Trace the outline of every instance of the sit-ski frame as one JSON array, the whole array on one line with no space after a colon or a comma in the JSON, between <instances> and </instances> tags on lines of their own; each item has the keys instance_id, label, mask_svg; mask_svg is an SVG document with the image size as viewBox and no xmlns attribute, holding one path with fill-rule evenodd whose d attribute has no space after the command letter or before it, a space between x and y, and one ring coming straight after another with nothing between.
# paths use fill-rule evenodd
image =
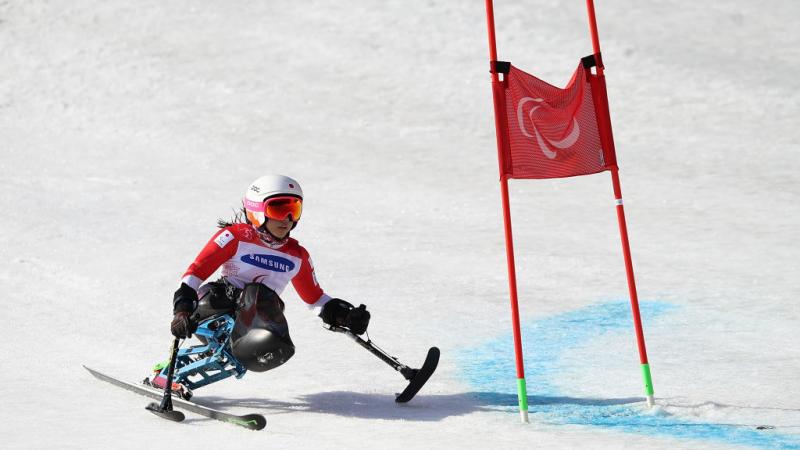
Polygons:
<instances>
[{"instance_id":1,"label":"sit-ski frame","mask_svg":"<svg viewBox=\"0 0 800 450\"><path fill-rule=\"evenodd\" d=\"M193 390L232 376L239 378L243 377L247 370L232 354L230 346L231 336L235 321L231 315L225 314L202 321L194 333L204 344L188 347L178 351L173 381ZM166 378L168 367L163 367L159 375Z\"/></svg>"}]
</instances>

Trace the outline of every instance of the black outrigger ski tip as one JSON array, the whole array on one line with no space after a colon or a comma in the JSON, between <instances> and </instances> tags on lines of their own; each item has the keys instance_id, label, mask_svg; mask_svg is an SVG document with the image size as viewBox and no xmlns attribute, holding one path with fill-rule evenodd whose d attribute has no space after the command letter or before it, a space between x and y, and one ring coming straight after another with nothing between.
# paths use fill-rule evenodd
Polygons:
<instances>
[{"instance_id":1,"label":"black outrigger ski tip","mask_svg":"<svg viewBox=\"0 0 800 450\"><path fill-rule=\"evenodd\" d=\"M437 368L440 355L440 350L436 347L431 347L428 352L426 359L423 365L420 369L415 369L413 374L408 378L410 382L404 391L396 396L395 402L400 403L405 403L411 400L425 384Z\"/></svg>"},{"instance_id":2,"label":"black outrigger ski tip","mask_svg":"<svg viewBox=\"0 0 800 450\"><path fill-rule=\"evenodd\" d=\"M158 403L152 402L145 409L162 418L172 421L176 422L180 422L185 419L185 415L181 412L176 410L168 409L162 409Z\"/></svg>"},{"instance_id":3,"label":"black outrigger ski tip","mask_svg":"<svg viewBox=\"0 0 800 450\"><path fill-rule=\"evenodd\" d=\"M348 328L333 325L329 325L325 327L331 331L341 333L347 336L353 340L359 345L364 348L400 373L409 383L402 393L396 395L395 402L400 403L405 403L411 400L420 390L435 371L437 367L440 356L440 350L436 347L431 347L428 352L423 366L419 369L415 369L405 365L395 358L379 348L368 338L366 341L359 336L351 332Z\"/></svg>"},{"instance_id":4,"label":"black outrigger ski tip","mask_svg":"<svg viewBox=\"0 0 800 450\"><path fill-rule=\"evenodd\" d=\"M179 411L174 411L172 400L172 388L174 372L176 364L178 350L180 343L180 339L176 336L173 341L169 363L167 379L166 380L162 399L159 405L154 402L149 404L146 409L158 416L165 419L177 422L182 422L185 418L183 413Z\"/></svg>"}]
</instances>

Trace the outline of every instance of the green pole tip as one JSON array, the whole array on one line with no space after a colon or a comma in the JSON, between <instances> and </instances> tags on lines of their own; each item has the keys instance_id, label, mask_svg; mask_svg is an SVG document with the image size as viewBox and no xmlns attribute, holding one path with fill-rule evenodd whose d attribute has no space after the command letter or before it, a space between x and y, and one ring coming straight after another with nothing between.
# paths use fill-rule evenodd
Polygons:
<instances>
[{"instance_id":1,"label":"green pole tip","mask_svg":"<svg viewBox=\"0 0 800 450\"><path fill-rule=\"evenodd\" d=\"M642 374L645 386L645 392L648 397L652 397L654 395L654 391L651 374L649 364L646 363L641 365Z\"/></svg>"},{"instance_id":2,"label":"green pole tip","mask_svg":"<svg viewBox=\"0 0 800 450\"><path fill-rule=\"evenodd\" d=\"M517 378L518 395L519 407L521 411L527 411L528 409L527 393L526 384L525 378Z\"/></svg>"}]
</instances>

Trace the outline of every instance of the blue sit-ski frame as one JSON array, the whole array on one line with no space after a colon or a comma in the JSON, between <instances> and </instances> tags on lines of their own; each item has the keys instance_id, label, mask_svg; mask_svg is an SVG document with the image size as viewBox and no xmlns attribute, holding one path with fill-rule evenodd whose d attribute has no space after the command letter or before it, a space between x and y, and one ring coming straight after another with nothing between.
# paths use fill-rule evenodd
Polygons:
<instances>
[{"instance_id":1,"label":"blue sit-ski frame","mask_svg":"<svg viewBox=\"0 0 800 450\"><path fill-rule=\"evenodd\" d=\"M207 343L178 350L173 381L193 390L234 375L238 378L243 377L247 370L233 355L230 346L231 336L235 321L231 315L225 314L207 319L199 324L194 334ZM158 375L166 378L168 367L164 367ZM189 378L194 376L194 380Z\"/></svg>"}]
</instances>

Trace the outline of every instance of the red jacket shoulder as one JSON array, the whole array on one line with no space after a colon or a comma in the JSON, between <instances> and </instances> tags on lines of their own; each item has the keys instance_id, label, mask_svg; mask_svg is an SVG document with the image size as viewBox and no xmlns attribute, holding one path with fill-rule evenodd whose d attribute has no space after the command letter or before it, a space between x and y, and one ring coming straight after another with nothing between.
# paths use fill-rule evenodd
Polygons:
<instances>
[{"instance_id":1,"label":"red jacket shoulder","mask_svg":"<svg viewBox=\"0 0 800 450\"><path fill-rule=\"evenodd\" d=\"M258 239L255 231L251 225L246 223L239 223L228 226L224 230L230 231L237 240L246 242L250 242L255 241Z\"/></svg>"},{"instance_id":2,"label":"red jacket shoulder","mask_svg":"<svg viewBox=\"0 0 800 450\"><path fill-rule=\"evenodd\" d=\"M280 248L280 250L290 254L293 254L303 259L308 259L309 255L305 248L294 238L289 238L284 246Z\"/></svg>"}]
</instances>

